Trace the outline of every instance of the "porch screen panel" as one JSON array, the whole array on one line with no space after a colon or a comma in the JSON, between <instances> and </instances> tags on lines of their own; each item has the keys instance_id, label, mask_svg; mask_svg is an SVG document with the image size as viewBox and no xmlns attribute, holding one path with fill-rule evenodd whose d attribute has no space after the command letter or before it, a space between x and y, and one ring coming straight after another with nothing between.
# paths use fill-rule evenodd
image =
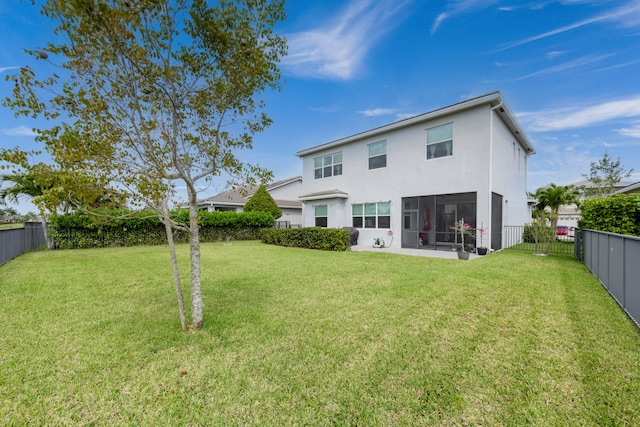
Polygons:
<instances>
[{"instance_id":1,"label":"porch screen panel","mask_svg":"<svg viewBox=\"0 0 640 427\"><path fill-rule=\"evenodd\" d=\"M492 192L492 213L490 233L491 233L491 248L494 250L498 250L502 248L502 238L503 216L503 196Z\"/></svg>"}]
</instances>

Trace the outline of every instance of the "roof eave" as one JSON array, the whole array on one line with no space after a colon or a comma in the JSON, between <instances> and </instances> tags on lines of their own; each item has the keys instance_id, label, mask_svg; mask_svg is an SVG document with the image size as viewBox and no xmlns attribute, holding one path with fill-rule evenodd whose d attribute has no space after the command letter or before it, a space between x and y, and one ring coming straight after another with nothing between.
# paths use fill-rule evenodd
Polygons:
<instances>
[{"instance_id":1,"label":"roof eave","mask_svg":"<svg viewBox=\"0 0 640 427\"><path fill-rule=\"evenodd\" d=\"M303 195L298 198L303 202L316 200L337 199L346 199L349 197L348 194L335 192L331 192L333 193L317 194Z\"/></svg>"}]
</instances>

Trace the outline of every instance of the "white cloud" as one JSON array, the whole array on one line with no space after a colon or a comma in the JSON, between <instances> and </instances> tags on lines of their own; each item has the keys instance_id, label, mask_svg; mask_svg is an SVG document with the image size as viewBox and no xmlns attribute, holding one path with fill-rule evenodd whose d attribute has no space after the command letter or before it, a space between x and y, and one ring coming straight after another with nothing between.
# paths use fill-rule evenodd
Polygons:
<instances>
[{"instance_id":1,"label":"white cloud","mask_svg":"<svg viewBox=\"0 0 640 427\"><path fill-rule=\"evenodd\" d=\"M547 59L553 59L557 57L562 56L566 54L566 51L551 51L546 54Z\"/></svg>"},{"instance_id":2,"label":"white cloud","mask_svg":"<svg viewBox=\"0 0 640 427\"><path fill-rule=\"evenodd\" d=\"M395 16L410 0L393 2L382 0L351 0L346 9L331 20L328 24L306 31L286 35L290 54L281 61L283 66L295 75L325 79L337 79L346 80L352 78L358 71L365 57L376 41L400 21Z\"/></svg>"},{"instance_id":3,"label":"white cloud","mask_svg":"<svg viewBox=\"0 0 640 427\"><path fill-rule=\"evenodd\" d=\"M583 57L547 68L515 79L517 81L539 76L544 75L554 74L578 68L597 62L599 62L614 55L601 55L599 56L591 55Z\"/></svg>"},{"instance_id":4,"label":"white cloud","mask_svg":"<svg viewBox=\"0 0 640 427\"><path fill-rule=\"evenodd\" d=\"M357 111L358 113L368 117L373 117L387 115L395 114L396 110L391 109L379 108L375 108L377 109L372 109Z\"/></svg>"},{"instance_id":5,"label":"white cloud","mask_svg":"<svg viewBox=\"0 0 640 427\"><path fill-rule=\"evenodd\" d=\"M8 67L0 67L0 73L2 73L6 71L22 68L19 66L10 66Z\"/></svg>"},{"instance_id":6,"label":"white cloud","mask_svg":"<svg viewBox=\"0 0 640 427\"><path fill-rule=\"evenodd\" d=\"M498 51L502 51L533 42L542 39L570 31L591 24L603 22L611 22L626 28L636 27L640 26L640 0L633 0L618 8L575 23L571 24L543 33L508 44Z\"/></svg>"},{"instance_id":7,"label":"white cloud","mask_svg":"<svg viewBox=\"0 0 640 427\"><path fill-rule=\"evenodd\" d=\"M529 130L542 132L547 131L554 131L596 126L613 120L636 117L640 118L640 94L630 98L603 102L599 104L587 106L572 106L563 108L532 113L524 113L517 115L524 123L528 123Z\"/></svg>"},{"instance_id":8,"label":"white cloud","mask_svg":"<svg viewBox=\"0 0 640 427\"><path fill-rule=\"evenodd\" d=\"M629 127L618 129L618 131L621 135L634 138L640 138L640 123L637 124L631 127Z\"/></svg>"},{"instance_id":9,"label":"white cloud","mask_svg":"<svg viewBox=\"0 0 640 427\"><path fill-rule=\"evenodd\" d=\"M431 28L431 34L435 34L435 33L443 22L453 16L459 15L474 10L482 9L496 3L496 0L449 0L447 11L438 14Z\"/></svg>"},{"instance_id":10,"label":"white cloud","mask_svg":"<svg viewBox=\"0 0 640 427\"><path fill-rule=\"evenodd\" d=\"M2 133L5 135L10 136L35 136L39 135L32 130L32 129L27 127L23 125L20 126L12 128L6 128L2 129Z\"/></svg>"}]
</instances>

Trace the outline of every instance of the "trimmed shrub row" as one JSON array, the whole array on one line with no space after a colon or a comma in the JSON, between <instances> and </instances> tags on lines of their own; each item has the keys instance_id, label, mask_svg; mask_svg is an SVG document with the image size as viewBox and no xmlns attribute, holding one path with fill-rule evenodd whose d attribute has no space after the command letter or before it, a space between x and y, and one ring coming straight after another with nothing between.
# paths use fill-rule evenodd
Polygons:
<instances>
[{"instance_id":1,"label":"trimmed shrub row","mask_svg":"<svg viewBox=\"0 0 640 427\"><path fill-rule=\"evenodd\" d=\"M273 228L261 230L260 234L261 242L282 246L332 251L347 251L350 247L350 238L349 233L346 229L329 228L311 227L309 228L287 229L277 229Z\"/></svg>"},{"instance_id":2,"label":"trimmed shrub row","mask_svg":"<svg viewBox=\"0 0 640 427\"><path fill-rule=\"evenodd\" d=\"M637 236L640 236L640 194L620 194L609 197L586 199L581 206L581 219L578 225L583 228L607 232Z\"/></svg>"},{"instance_id":3,"label":"trimmed shrub row","mask_svg":"<svg viewBox=\"0 0 640 427\"><path fill-rule=\"evenodd\" d=\"M122 212L110 211L104 216L93 216L82 212L78 212L57 216L50 221L50 234L58 247L65 249L167 244L165 227L152 212ZM201 211L199 215L200 241L207 242L225 240L254 240L260 238L260 229L274 226L274 219L269 213L259 212L211 212ZM189 223L189 212L183 210L172 212L175 221L185 224ZM176 243L188 242L189 237L187 232L174 230L173 234Z\"/></svg>"}]
</instances>

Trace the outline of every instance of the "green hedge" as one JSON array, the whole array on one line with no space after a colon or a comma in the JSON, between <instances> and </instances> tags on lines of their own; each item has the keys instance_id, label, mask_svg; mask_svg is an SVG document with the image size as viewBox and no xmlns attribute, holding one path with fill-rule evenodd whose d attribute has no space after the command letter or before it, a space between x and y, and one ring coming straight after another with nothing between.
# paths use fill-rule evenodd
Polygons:
<instances>
[{"instance_id":1,"label":"green hedge","mask_svg":"<svg viewBox=\"0 0 640 427\"><path fill-rule=\"evenodd\" d=\"M628 235L640 236L640 194L619 194L611 197L595 198L591 198L584 201L581 206L581 218L578 225L583 228Z\"/></svg>"},{"instance_id":2,"label":"green hedge","mask_svg":"<svg viewBox=\"0 0 640 427\"><path fill-rule=\"evenodd\" d=\"M349 233L346 229L328 228L312 227L310 228L288 229L278 229L272 228L266 229L262 229L260 234L262 242L281 246L296 247L332 251L347 251L350 247L350 238Z\"/></svg>"},{"instance_id":3,"label":"green hedge","mask_svg":"<svg viewBox=\"0 0 640 427\"><path fill-rule=\"evenodd\" d=\"M80 212L56 216L50 220L50 235L58 247L66 249L166 244L166 235L165 228L156 215L150 212L118 211L107 211L102 217ZM204 242L226 240L253 240L260 239L260 229L274 226L274 219L270 214L262 212L211 212L199 211L200 240ZM189 211L172 211L173 219L186 225L189 221ZM187 232L174 230L174 240L178 243L188 242L189 237Z\"/></svg>"}]
</instances>

